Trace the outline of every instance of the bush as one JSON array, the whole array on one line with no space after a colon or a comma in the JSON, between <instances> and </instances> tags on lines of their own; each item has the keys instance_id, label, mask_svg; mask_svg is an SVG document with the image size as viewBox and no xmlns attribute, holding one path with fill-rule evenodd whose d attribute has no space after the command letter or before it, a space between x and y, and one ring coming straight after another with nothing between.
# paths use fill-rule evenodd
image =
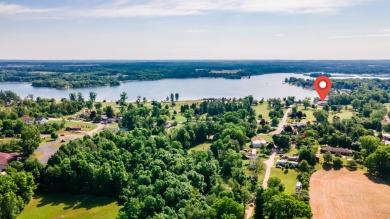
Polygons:
<instances>
[{"instance_id":1,"label":"bush","mask_svg":"<svg viewBox=\"0 0 390 219\"><path fill-rule=\"evenodd\" d=\"M334 164L334 168L341 168L343 164L342 160L340 158L336 157L335 159L334 157L333 164Z\"/></svg>"},{"instance_id":2,"label":"bush","mask_svg":"<svg viewBox=\"0 0 390 219\"><path fill-rule=\"evenodd\" d=\"M357 166L357 162L354 160L348 160L347 165L350 167L355 168Z\"/></svg>"}]
</instances>

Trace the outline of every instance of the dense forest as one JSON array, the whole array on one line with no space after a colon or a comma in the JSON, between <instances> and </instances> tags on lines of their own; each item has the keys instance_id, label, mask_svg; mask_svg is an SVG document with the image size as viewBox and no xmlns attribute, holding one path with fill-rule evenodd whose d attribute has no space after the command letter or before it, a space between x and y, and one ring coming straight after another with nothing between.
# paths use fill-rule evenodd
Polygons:
<instances>
[{"instance_id":1,"label":"dense forest","mask_svg":"<svg viewBox=\"0 0 390 219\"><path fill-rule=\"evenodd\" d=\"M334 73L357 74L385 74L390 73L390 61L0 61L0 82L31 82L33 86L40 87L65 88L75 88L101 86L115 86L120 84L120 81L135 80L156 80L168 78L188 78L211 77L221 77L231 79L238 79L245 77L270 73L306 73L315 72Z\"/></svg>"}]
</instances>

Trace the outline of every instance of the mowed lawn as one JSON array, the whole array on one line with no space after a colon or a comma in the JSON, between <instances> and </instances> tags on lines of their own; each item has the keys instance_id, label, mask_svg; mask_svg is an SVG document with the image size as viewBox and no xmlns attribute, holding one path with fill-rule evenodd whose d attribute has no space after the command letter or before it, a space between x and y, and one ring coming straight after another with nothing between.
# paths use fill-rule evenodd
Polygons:
<instances>
[{"instance_id":1,"label":"mowed lawn","mask_svg":"<svg viewBox=\"0 0 390 219\"><path fill-rule=\"evenodd\" d=\"M256 116L260 115L261 114L264 120L268 121L270 120L268 106L267 102L262 103L264 104L260 104L260 103L256 106L252 106L252 107L255 111L256 112Z\"/></svg>"},{"instance_id":2,"label":"mowed lawn","mask_svg":"<svg viewBox=\"0 0 390 219\"><path fill-rule=\"evenodd\" d=\"M280 168L276 168L275 167L271 168L271 173L270 177L275 177L279 178L284 185L285 187L285 192L289 194L295 193L295 188L296 184L298 181L297 179L298 173L297 171L293 169L289 169L287 173L283 173L285 172Z\"/></svg>"},{"instance_id":3,"label":"mowed lawn","mask_svg":"<svg viewBox=\"0 0 390 219\"><path fill-rule=\"evenodd\" d=\"M59 193L51 194L36 195L24 209L17 218L20 219L29 219L36 218L43 219L66 218L101 219L112 219L116 218L120 208L115 200L111 198L87 195L70 195Z\"/></svg>"},{"instance_id":4,"label":"mowed lawn","mask_svg":"<svg viewBox=\"0 0 390 219\"><path fill-rule=\"evenodd\" d=\"M206 151L210 148L211 144L212 143L202 143L204 144L200 144L188 150L189 153L191 153L195 151L202 151L200 150Z\"/></svg>"}]
</instances>

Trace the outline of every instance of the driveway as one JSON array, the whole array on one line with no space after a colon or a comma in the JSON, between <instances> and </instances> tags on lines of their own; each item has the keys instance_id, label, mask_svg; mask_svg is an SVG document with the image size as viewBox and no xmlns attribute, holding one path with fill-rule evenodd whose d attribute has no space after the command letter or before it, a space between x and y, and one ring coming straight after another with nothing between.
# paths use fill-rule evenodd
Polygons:
<instances>
[{"instance_id":1,"label":"driveway","mask_svg":"<svg viewBox=\"0 0 390 219\"><path fill-rule=\"evenodd\" d=\"M59 150L60 147L50 148L52 146L56 144L61 142L61 140L74 140L80 138L81 138L85 135L75 135L70 134L65 136L64 136L55 141L48 142L39 146L34 152L34 153L41 154L37 159L42 163L45 164L47 163L49 158L55 153ZM99 123L97 128L85 133L86 134L91 136L95 133L97 132L105 126L106 125L102 124Z\"/></svg>"},{"instance_id":2,"label":"driveway","mask_svg":"<svg viewBox=\"0 0 390 219\"><path fill-rule=\"evenodd\" d=\"M265 175L262 186L263 184L264 189L266 189L268 185L267 183L271 173L271 169L274 165L274 161L276 153L274 152L273 152L267 161L263 162L266 164L266 171ZM283 129L287 122L288 115L291 110L291 108L288 108L285 113L282 120L279 124L277 129L275 131L270 133L271 135L280 134L283 130Z\"/></svg>"}]
</instances>

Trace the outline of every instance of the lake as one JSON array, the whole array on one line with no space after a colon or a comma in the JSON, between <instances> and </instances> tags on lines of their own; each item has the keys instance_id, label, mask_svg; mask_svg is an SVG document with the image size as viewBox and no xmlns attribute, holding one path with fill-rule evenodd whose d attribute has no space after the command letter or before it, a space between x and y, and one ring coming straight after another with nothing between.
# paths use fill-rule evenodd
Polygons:
<instances>
[{"instance_id":1,"label":"lake","mask_svg":"<svg viewBox=\"0 0 390 219\"><path fill-rule=\"evenodd\" d=\"M31 83L0 83L0 90L10 90L16 93L23 98L32 93L35 97L54 98L59 100L62 98L69 98L69 93L76 92L82 92L85 99L88 99L90 91L96 92L98 101L106 100L109 101L117 101L121 92L128 92L129 101L135 101L138 96L145 97L149 100L164 100L172 93L180 93L180 100L195 100L205 98L237 97L236 98L252 95L257 99L266 98L281 98L289 96L294 96L301 100L307 97L313 98L318 96L316 91L309 90L305 90L301 88L283 83L284 79L288 77L311 78L302 74L282 73L277 74L270 74L255 76L248 78L237 80L232 80L220 78L173 79L168 79L153 81L139 81L123 82L120 86L112 87L99 87L75 89L68 89L62 90L51 88L36 88L31 86ZM336 78L341 80L341 77Z\"/></svg>"}]
</instances>

